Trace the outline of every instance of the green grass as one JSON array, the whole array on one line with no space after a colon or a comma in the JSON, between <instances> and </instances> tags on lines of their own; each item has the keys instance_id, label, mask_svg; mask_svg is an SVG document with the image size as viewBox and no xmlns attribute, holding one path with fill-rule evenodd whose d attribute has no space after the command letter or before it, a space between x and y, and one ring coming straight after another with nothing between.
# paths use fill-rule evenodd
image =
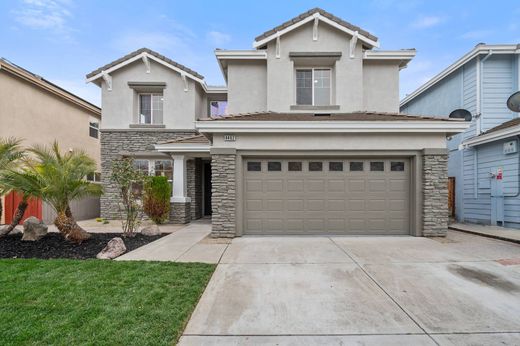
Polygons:
<instances>
[{"instance_id":1,"label":"green grass","mask_svg":"<svg viewBox=\"0 0 520 346\"><path fill-rule=\"evenodd\" d=\"M93 260L16 260L0 260L0 344L5 345L172 345L177 341L216 266L196 263L120 262Z\"/></svg>"}]
</instances>

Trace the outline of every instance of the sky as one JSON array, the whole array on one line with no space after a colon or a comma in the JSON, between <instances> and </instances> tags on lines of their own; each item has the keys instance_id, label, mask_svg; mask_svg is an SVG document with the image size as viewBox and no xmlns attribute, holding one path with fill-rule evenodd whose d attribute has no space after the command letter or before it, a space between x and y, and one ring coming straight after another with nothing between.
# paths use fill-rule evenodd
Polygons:
<instances>
[{"instance_id":1,"label":"sky","mask_svg":"<svg viewBox=\"0 0 520 346\"><path fill-rule=\"evenodd\" d=\"M49 80L95 104L100 105L100 91L97 86L85 83L85 75L95 69L141 47L148 47L202 74L209 85L223 85L224 81L214 55L214 49L251 49L254 37L311 8L320 7L379 37L380 49L387 50L406 48L417 48L417 55L407 68L401 71L400 94L402 98L414 90L481 42L490 44L507 43L520 43L520 1L498 0L493 1L485 0L378 0L346 1L269 0L255 1L234 0L206 1L199 0L171 1L150 0L146 2L130 0L0 0L0 56L9 60Z\"/></svg>"}]
</instances>

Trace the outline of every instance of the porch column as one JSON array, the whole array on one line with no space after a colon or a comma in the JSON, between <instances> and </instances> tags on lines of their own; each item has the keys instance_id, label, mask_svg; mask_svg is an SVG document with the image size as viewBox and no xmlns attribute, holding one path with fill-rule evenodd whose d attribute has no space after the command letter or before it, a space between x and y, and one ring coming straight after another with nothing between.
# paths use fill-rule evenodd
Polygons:
<instances>
[{"instance_id":1,"label":"porch column","mask_svg":"<svg viewBox=\"0 0 520 346\"><path fill-rule=\"evenodd\" d=\"M180 223L182 224L189 223L191 219L191 199L187 195L187 170L186 164L187 158L183 155L172 155L173 161L173 194L171 200L170 217L170 221L174 223Z\"/></svg>"}]
</instances>

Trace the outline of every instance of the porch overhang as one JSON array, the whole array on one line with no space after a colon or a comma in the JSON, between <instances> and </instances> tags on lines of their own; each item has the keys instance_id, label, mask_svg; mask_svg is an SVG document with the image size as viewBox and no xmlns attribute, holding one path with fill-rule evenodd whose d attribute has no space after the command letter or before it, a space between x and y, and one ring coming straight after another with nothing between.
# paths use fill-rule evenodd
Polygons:
<instances>
[{"instance_id":1,"label":"porch overhang","mask_svg":"<svg viewBox=\"0 0 520 346\"><path fill-rule=\"evenodd\" d=\"M520 136L520 125L512 127L503 129L503 130L494 131L486 134L483 134L465 141L461 144L459 149L464 149L473 147L500 140L512 137Z\"/></svg>"}]
</instances>

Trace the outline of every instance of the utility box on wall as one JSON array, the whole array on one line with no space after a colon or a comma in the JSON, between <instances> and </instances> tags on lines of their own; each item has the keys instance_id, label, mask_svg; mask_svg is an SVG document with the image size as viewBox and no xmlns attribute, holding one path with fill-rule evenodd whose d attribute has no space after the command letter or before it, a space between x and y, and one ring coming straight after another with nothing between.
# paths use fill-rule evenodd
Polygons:
<instances>
[{"instance_id":1,"label":"utility box on wall","mask_svg":"<svg viewBox=\"0 0 520 346\"><path fill-rule=\"evenodd\" d=\"M509 141L503 144L503 154L507 155L508 154L513 154L518 152L518 142L515 140L511 141Z\"/></svg>"},{"instance_id":2,"label":"utility box on wall","mask_svg":"<svg viewBox=\"0 0 520 346\"><path fill-rule=\"evenodd\" d=\"M503 225L504 221L504 203L503 180L503 170L500 166L496 171L496 173L492 175L491 180L491 224L494 225Z\"/></svg>"}]
</instances>

